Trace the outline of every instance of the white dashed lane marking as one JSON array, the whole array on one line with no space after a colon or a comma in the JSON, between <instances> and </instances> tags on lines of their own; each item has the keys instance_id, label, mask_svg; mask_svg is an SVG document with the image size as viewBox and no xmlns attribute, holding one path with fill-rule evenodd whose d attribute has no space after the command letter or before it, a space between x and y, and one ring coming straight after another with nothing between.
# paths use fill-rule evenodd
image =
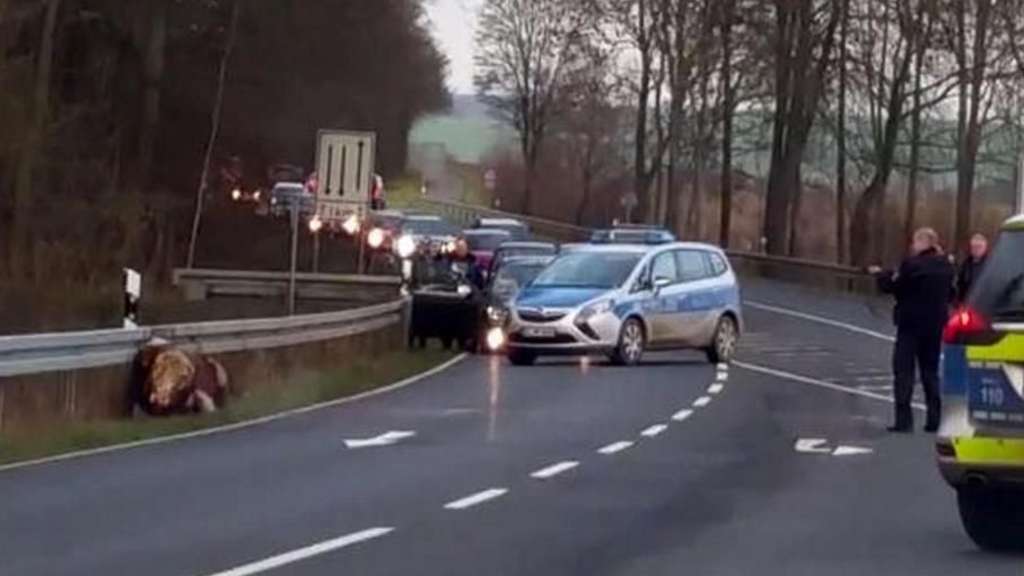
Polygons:
<instances>
[{"instance_id":1,"label":"white dashed lane marking","mask_svg":"<svg viewBox=\"0 0 1024 576\"><path fill-rule=\"evenodd\" d=\"M693 401L693 406L699 408L707 406L711 402L711 398L708 396L703 396Z\"/></svg>"},{"instance_id":2,"label":"white dashed lane marking","mask_svg":"<svg viewBox=\"0 0 1024 576\"><path fill-rule=\"evenodd\" d=\"M548 479L573 469L579 466L579 462L575 461L563 461L536 471L530 475L531 477L537 479Z\"/></svg>"},{"instance_id":3,"label":"white dashed lane marking","mask_svg":"<svg viewBox=\"0 0 1024 576\"><path fill-rule=\"evenodd\" d=\"M707 391L709 394L716 395L722 392L724 388L724 385L720 383L710 385Z\"/></svg>"},{"instance_id":4,"label":"white dashed lane marking","mask_svg":"<svg viewBox=\"0 0 1024 576\"><path fill-rule=\"evenodd\" d=\"M606 455L611 455L627 449L635 444L631 441L620 441L608 445L598 449L598 453Z\"/></svg>"},{"instance_id":5,"label":"white dashed lane marking","mask_svg":"<svg viewBox=\"0 0 1024 576\"><path fill-rule=\"evenodd\" d=\"M306 559L321 555L389 534L395 528L385 527L377 527L350 534L285 553L225 571L219 572L210 576L249 576L266 572L299 562Z\"/></svg>"},{"instance_id":6,"label":"white dashed lane marking","mask_svg":"<svg viewBox=\"0 0 1024 576\"><path fill-rule=\"evenodd\" d=\"M444 508L450 510L463 510L503 496L508 492L508 489L502 488L491 488L446 504Z\"/></svg>"},{"instance_id":7,"label":"white dashed lane marking","mask_svg":"<svg viewBox=\"0 0 1024 576\"><path fill-rule=\"evenodd\" d=\"M722 372L718 372L716 380L720 382L723 382L728 381L729 376L728 372L724 371L720 371Z\"/></svg>"},{"instance_id":8,"label":"white dashed lane marking","mask_svg":"<svg viewBox=\"0 0 1024 576\"><path fill-rule=\"evenodd\" d=\"M689 409L685 409L677 412L672 416L672 420L676 422L681 422L687 419L693 414L693 410Z\"/></svg>"},{"instance_id":9,"label":"white dashed lane marking","mask_svg":"<svg viewBox=\"0 0 1024 576\"><path fill-rule=\"evenodd\" d=\"M657 424L649 427L641 432L641 436L652 438L662 433L668 428L667 425L661 424Z\"/></svg>"}]
</instances>

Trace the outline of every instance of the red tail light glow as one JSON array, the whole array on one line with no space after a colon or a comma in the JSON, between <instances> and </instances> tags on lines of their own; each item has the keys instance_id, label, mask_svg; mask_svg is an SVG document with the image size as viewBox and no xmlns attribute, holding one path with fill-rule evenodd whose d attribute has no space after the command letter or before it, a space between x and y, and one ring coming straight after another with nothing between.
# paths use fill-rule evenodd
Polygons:
<instances>
[{"instance_id":1,"label":"red tail light glow","mask_svg":"<svg viewBox=\"0 0 1024 576\"><path fill-rule=\"evenodd\" d=\"M971 337L987 333L992 329L989 322L980 314L969 308L965 307L956 311L949 320L943 332L943 341L947 344L965 344Z\"/></svg>"}]
</instances>

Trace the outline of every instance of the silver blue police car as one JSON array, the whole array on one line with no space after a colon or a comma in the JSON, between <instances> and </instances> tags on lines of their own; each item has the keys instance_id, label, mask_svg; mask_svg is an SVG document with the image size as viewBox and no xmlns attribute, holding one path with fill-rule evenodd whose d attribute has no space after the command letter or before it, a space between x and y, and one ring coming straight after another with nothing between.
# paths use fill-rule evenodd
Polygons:
<instances>
[{"instance_id":1,"label":"silver blue police car","mask_svg":"<svg viewBox=\"0 0 1024 576\"><path fill-rule=\"evenodd\" d=\"M636 365L648 350L683 349L702 349L712 363L728 362L735 352L743 324L739 285L724 253L716 247L695 243L668 243L653 245L582 245L558 258L520 292L508 310L506 347L509 360L516 365L531 365L541 355L573 355L606 354L615 364Z\"/></svg>"}]
</instances>

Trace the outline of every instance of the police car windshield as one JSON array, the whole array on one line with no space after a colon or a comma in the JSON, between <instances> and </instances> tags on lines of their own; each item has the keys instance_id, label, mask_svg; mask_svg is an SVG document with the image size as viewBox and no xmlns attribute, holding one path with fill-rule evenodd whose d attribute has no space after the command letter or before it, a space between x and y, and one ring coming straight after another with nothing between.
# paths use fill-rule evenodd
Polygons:
<instances>
[{"instance_id":1,"label":"police car windshield","mask_svg":"<svg viewBox=\"0 0 1024 576\"><path fill-rule=\"evenodd\" d=\"M970 305L978 312L993 320L1024 320L1024 257L1024 231L1011 231L1003 234L992 253L969 301Z\"/></svg>"},{"instance_id":2,"label":"police car windshield","mask_svg":"<svg viewBox=\"0 0 1024 576\"><path fill-rule=\"evenodd\" d=\"M558 259L535 279L531 286L538 287L599 288L608 289L622 286L641 259L643 254L626 252L576 252L564 256Z\"/></svg>"}]
</instances>

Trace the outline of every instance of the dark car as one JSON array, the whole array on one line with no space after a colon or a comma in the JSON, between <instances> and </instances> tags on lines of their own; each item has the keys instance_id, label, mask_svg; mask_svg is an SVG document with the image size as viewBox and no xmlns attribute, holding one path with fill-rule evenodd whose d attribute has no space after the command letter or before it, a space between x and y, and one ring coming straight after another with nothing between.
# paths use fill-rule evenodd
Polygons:
<instances>
[{"instance_id":1,"label":"dark car","mask_svg":"<svg viewBox=\"0 0 1024 576\"><path fill-rule=\"evenodd\" d=\"M558 254L559 248L555 244L547 242L521 241L511 241L503 243L495 252L488 270L489 275L495 273L503 264L507 260L511 258L516 258L524 256L553 256Z\"/></svg>"},{"instance_id":2,"label":"dark car","mask_svg":"<svg viewBox=\"0 0 1024 576\"><path fill-rule=\"evenodd\" d=\"M438 216L417 214L406 216L403 221L399 241L403 236L411 239L412 243L418 250L441 251L446 246L454 242L460 231L456 226ZM401 248L400 242L396 242L396 248Z\"/></svg>"},{"instance_id":3,"label":"dark car","mask_svg":"<svg viewBox=\"0 0 1024 576\"><path fill-rule=\"evenodd\" d=\"M386 251L392 250L394 242L401 233L405 219L405 214L396 210L381 210L372 212L369 218L366 240L368 247L373 250Z\"/></svg>"},{"instance_id":4,"label":"dark car","mask_svg":"<svg viewBox=\"0 0 1024 576\"><path fill-rule=\"evenodd\" d=\"M475 350L479 342L479 320L485 303L483 292L470 281L464 272L445 258L436 258L422 255L416 259L414 278L412 314L410 329L410 344L424 347L429 339L439 339L446 349L457 343L465 350Z\"/></svg>"},{"instance_id":5,"label":"dark car","mask_svg":"<svg viewBox=\"0 0 1024 576\"><path fill-rule=\"evenodd\" d=\"M505 339L503 329L508 317L509 306L523 287L527 285L555 259L554 253L547 255L531 255L506 257L490 277L484 293L486 304L481 317L480 340L489 351L495 352L503 347Z\"/></svg>"},{"instance_id":6,"label":"dark car","mask_svg":"<svg viewBox=\"0 0 1024 576\"><path fill-rule=\"evenodd\" d=\"M508 231L511 237L510 240L517 241L524 241L529 240L531 233L529 226L525 223L519 220L511 218L478 218L472 227L475 229L494 229Z\"/></svg>"},{"instance_id":7,"label":"dark car","mask_svg":"<svg viewBox=\"0 0 1024 576\"><path fill-rule=\"evenodd\" d=\"M493 229L472 229L463 231L462 235L466 240L470 250L474 256L477 264L481 270L489 270L494 255L503 245L511 239L511 235L507 230Z\"/></svg>"},{"instance_id":8,"label":"dark car","mask_svg":"<svg viewBox=\"0 0 1024 576\"><path fill-rule=\"evenodd\" d=\"M301 214L306 215L314 213L316 206L315 196L307 191L306 186L300 182L281 182L274 185L269 198L271 215L278 217L288 215L291 204L299 202Z\"/></svg>"}]
</instances>

